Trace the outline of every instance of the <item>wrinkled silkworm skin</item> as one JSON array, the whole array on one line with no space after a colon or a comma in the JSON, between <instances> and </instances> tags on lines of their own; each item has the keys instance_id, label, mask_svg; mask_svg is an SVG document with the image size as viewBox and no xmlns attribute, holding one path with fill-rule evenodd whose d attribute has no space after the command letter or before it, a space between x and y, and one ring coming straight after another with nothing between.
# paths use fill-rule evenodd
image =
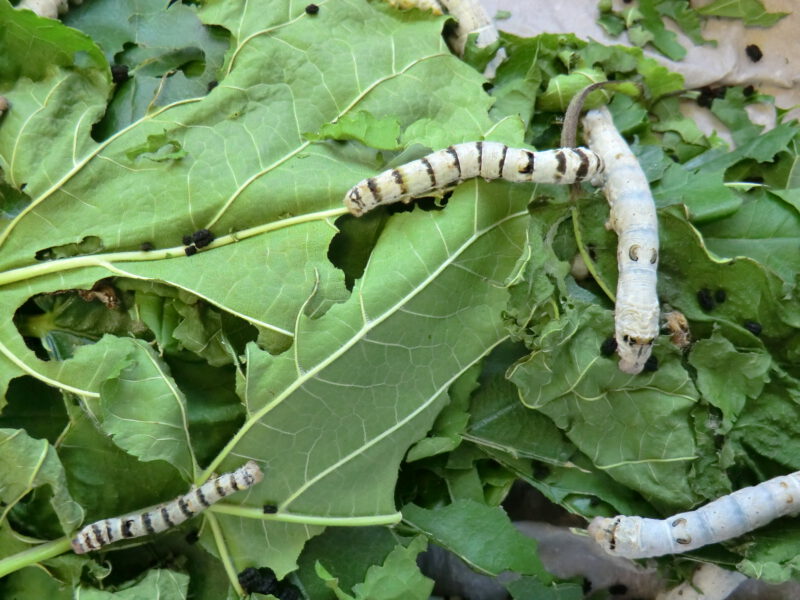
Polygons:
<instances>
[{"instance_id":1,"label":"wrinkled silkworm skin","mask_svg":"<svg viewBox=\"0 0 800 600\"><path fill-rule=\"evenodd\" d=\"M659 332L659 304L656 290L659 253L658 226L655 206L647 179L636 158L614 125L610 112L605 107L588 112L583 121L589 147L600 156L605 165L605 193L610 205L609 225L619 237L617 253L619 274L615 310L615 336L618 342L619 368L626 373L635 374L640 373L651 353L653 343Z\"/></svg>"},{"instance_id":2,"label":"wrinkled silkworm skin","mask_svg":"<svg viewBox=\"0 0 800 600\"><path fill-rule=\"evenodd\" d=\"M603 161L593 152L585 148L566 148L536 152L524 149L512 148L498 142L469 142L454 145L398 167L361 181L348 191L344 199L344 204L353 215L360 216L378 206L411 199L438 190L446 189L464 180L480 176L487 180L502 179L513 182L558 183L566 184L595 179L603 172Z\"/></svg>"},{"instance_id":3,"label":"wrinkled silkworm skin","mask_svg":"<svg viewBox=\"0 0 800 600\"><path fill-rule=\"evenodd\" d=\"M734 538L763 526L777 518L800 513L800 471L789 475L777 477L752 487L747 487L715 500L696 510L677 514L664 520L622 516L608 518L598 517L592 520L588 528L589 533L609 554L630 558L644 558L683 553L711 544Z\"/></svg>"},{"instance_id":4,"label":"wrinkled silkworm skin","mask_svg":"<svg viewBox=\"0 0 800 600\"><path fill-rule=\"evenodd\" d=\"M249 461L241 468L208 481L199 487L168 503L162 504L143 512L98 521L84 527L76 534L71 543L74 553L79 554L97 550L111 542L154 534L176 526L193 517L224 497L257 484L263 477L262 471L254 461Z\"/></svg>"}]
</instances>

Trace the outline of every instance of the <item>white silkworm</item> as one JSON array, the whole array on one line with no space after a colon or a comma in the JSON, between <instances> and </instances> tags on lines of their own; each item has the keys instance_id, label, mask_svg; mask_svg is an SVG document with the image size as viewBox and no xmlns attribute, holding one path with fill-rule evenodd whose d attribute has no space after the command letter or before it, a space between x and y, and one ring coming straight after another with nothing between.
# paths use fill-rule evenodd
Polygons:
<instances>
[{"instance_id":1,"label":"white silkworm","mask_svg":"<svg viewBox=\"0 0 800 600\"><path fill-rule=\"evenodd\" d=\"M479 48L485 48L500 39L497 30L479 0L388 0L390 4L402 9L415 7L421 10L427 10L437 15L448 13L458 21L455 30L450 38L451 46L459 56L463 55L468 36L473 33L477 34L475 45Z\"/></svg>"},{"instance_id":2,"label":"white silkworm","mask_svg":"<svg viewBox=\"0 0 800 600\"><path fill-rule=\"evenodd\" d=\"M704 563L699 566L694 573L691 581L686 581L667 592L660 593L656 600L726 600L747 577L739 572L727 570L710 563Z\"/></svg>"},{"instance_id":3,"label":"white silkworm","mask_svg":"<svg viewBox=\"0 0 800 600\"><path fill-rule=\"evenodd\" d=\"M142 512L98 521L84 527L76 534L71 543L74 553L81 554L96 550L114 541L139 537L160 532L176 526L201 512L224 497L241 490L249 488L262 480L263 474L255 461L248 461L243 467L211 480L172 501Z\"/></svg>"},{"instance_id":4,"label":"white silkworm","mask_svg":"<svg viewBox=\"0 0 800 600\"><path fill-rule=\"evenodd\" d=\"M619 236L617 254L619 274L615 310L615 334L620 358L619 367L623 372L634 374L641 372L651 352L653 343L659 332L659 304L656 290L659 253L658 226L654 201L645 175L636 158L616 128L608 110L604 107L588 112L583 121L589 148L595 152L605 164L605 193L610 205L609 225Z\"/></svg>"},{"instance_id":5,"label":"white silkworm","mask_svg":"<svg viewBox=\"0 0 800 600\"><path fill-rule=\"evenodd\" d=\"M797 514L800 510L800 471L788 475L777 477L752 487L747 487L715 500L696 510L677 514L664 520L636 517L620 516L609 518L598 517L592 520L588 529L589 533L609 554L631 558L643 558L682 553L739 536L758 528L779 517Z\"/></svg>"},{"instance_id":6,"label":"white silkworm","mask_svg":"<svg viewBox=\"0 0 800 600\"><path fill-rule=\"evenodd\" d=\"M603 161L593 152L585 148L567 148L535 152L524 149L511 148L501 143L493 142L468 142L454 145L393 169L388 170L360 182L348 191L344 199L345 206L357 217L380 205L409 200L432 191L445 189L466 179L480 176L487 180L502 179L513 182L558 183L568 184L597 178L603 171Z\"/></svg>"}]
</instances>

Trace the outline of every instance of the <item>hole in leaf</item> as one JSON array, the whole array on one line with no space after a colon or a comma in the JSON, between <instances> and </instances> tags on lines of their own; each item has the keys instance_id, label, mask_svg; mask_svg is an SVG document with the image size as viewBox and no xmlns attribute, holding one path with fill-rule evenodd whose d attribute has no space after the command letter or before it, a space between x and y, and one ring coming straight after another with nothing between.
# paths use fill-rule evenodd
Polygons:
<instances>
[{"instance_id":1,"label":"hole in leaf","mask_svg":"<svg viewBox=\"0 0 800 600\"><path fill-rule=\"evenodd\" d=\"M35 259L39 261L46 261L67 258L77 256L96 254L104 250L104 246L100 238L96 236L86 236L79 242L60 245L38 250L35 254Z\"/></svg>"}]
</instances>

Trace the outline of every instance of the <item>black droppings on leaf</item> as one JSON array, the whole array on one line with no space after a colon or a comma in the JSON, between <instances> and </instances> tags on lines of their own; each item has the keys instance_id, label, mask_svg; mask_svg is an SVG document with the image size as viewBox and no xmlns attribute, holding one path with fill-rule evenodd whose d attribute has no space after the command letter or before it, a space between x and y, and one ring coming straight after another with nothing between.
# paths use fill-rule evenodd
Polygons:
<instances>
[{"instance_id":1,"label":"black droppings on leaf","mask_svg":"<svg viewBox=\"0 0 800 600\"><path fill-rule=\"evenodd\" d=\"M189 544L195 544L199 539L199 534L197 530L191 530L185 537L185 541Z\"/></svg>"},{"instance_id":2,"label":"black droppings on leaf","mask_svg":"<svg viewBox=\"0 0 800 600\"><path fill-rule=\"evenodd\" d=\"M620 583L609 586L608 590L609 594L614 595L623 595L627 594L628 590L627 586Z\"/></svg>"},{"instance_id":3,"label":"black droppings on leaf","mask_svg":"<svg viewBox=\"0 0 800 600\"><path fill-rule=\"evenodd\" d=\"M651 354L652 355L648 358L643 367L643 371L648 372L654 372L658 370L659 366L658 360L656 356Z\"/></svg>"},{"instance_id":4,"label":"black droppings on leaf","mask_svg":"<svg viewBox=\"0 0 800 600\"><path fill-rule=\"evenodd\" d=\"M182 237L182 241L183 245L190 245L192 242L192 236L190 235L185 235Z\"/></svg>"},{"instance_id":5,"label":"black droppings on leaf","mask_svg":"<svg viewBox=\"0 0 800 600\"><path fill-rule=\"evenodd\" d=\"M249 594L257 593L266 595L276 591L277 585L277 580L275 574L271 569L264 567L257 569L249 566L237 575L239 583L245 592Z\"/></svg>"},{"instance_id":6,"label":"black droppings on leaf","mask_svg":"<svg viewBox=\"0 0 800 600\"><path fill-rule=\"evenodd\" d=\"M697 296L698 302L701 307L704 311L710 311L714 309L716 305L715 301L710 290L704 288L697 292Z\"/></svg>"},{"instance_id":7,"label":"black droppings on leaf","mask_svg":"<svg viewBox=\"0 0 800 600\"><path fill-rule=\"evenodd\" d=\"M191 240L197 248L203 248L207 246L213 242L215 238L214 234L207 229L200 229L192 234Z\"/></svg>"},{"instance_id":8,"label":"black droppings on leaf","mask_svg":"<svg viewBox=\"0 0 800 600\"><path fill-rule=\"evenodd\" d=\"M743 327L758 337L761 334L763 329L761 324L757 322L749 320L743 322Z\"/></svg>"},{"instance_id":9,"label":"black droppings on leaf","mask_svg":"<svg viewBox=\"0 0 800 600\"><path fill-rule=\"evenodd\" d=\"M263 513L266 514L274 514L278 512L278 508L276 505L272 504L266 504L264 505L263 506Z\"/></svg>"},{"instance_id":10,"label":"black droppings on leaf","mask_svg":"<svg viewBox=\"0 0 800 600\"><path fill-rule=\"evenodd\" d=\"M727 88L728 87L722 86L715 87L711 86L707 86L700 88L700 94L696 101L698 105L706 108L710 108L714 100L724 98Z\"/></svg>"},{"instance_id":11,"label":"black droppings on leaf","mask_svg":"<svg viewBox=\"0 0 800 600\"><path fill-rule=\"evenodd\" d=\"M714 296L715 301L720 304L725 302L727 298L727 294L725 290L723 289L719 289L715 291Z\"/></svg>"},{"instance_id":12,"label":"black droppings on leaf","mask_svg":"<svg viewBox=\"0 0 800 600\"><path fill-rule=\"evenodd\" d=\"M129 69L127 65L121 64L123 65L112 65L111 68L112 79L115 84L119 84L123 83L129 79Z\"/></svg>"},{"instance_id":13,"label":"black droppings on leaf","mask_svg":"<svg viewBox=\"0 0 800 600\"><path fill-rule=\"evenodd\" d=\"M320 9L318 5L314 4L310 4L305 7L305 12L310 15L314 15L318 14Z\"/></svg>"},{"instance_id":14,"label":"black droppings on leaf","mask_svg":"<svg viewBox=\"0 0 800 600\"><path fill-rule=\"evenodd\" d=\"M218 86L218 81L216 80L211 80L207 85L207 89L209 93L211 91Z\"/></svg>"},{"instance_id":15,"label":"black droppings on leaf","mask_svg":"<svg viewBox=\"0 0 800 600\"><path fill-rule=\"evenodd\" d=\"M617 340L613 337L609 337L601 344L600 351L602 355L607 357L612 355L616 352L617 348Z\"/></svg>"},{"instance_id":16,"label":"black droppings on leaf","mask_svg":"<svg viewBox=\"0 0 800 600\"><path fill-rule=\"evenodd\" d=\"M489 92L494 86L494 84L490 82L486 82L482 84L483 90Z\"/></svg>"},{"instance_id":17,"label":"black droppings on leaf","mask_svg":"<svg viewBox=\"0 0 800 600\"><path fill-rule=\"evenodd\" d=\"M185 251L186 256L191 256L195 255L198 251L197 247L193 245L189 245L191 246L188 246L184 249Z\"/></svg>"},{"instance_id":18,"label":"black droppings on leaf","mask_svg":"<svg viewBox=\"0 0 800 600\"><path fill-rule=\"evenodd\" d=\"M746 53L750 60L754 62L758 62L762 59L763 55L762 51L758 46L754 44L750 44L745 48Z\"/></svg>"},{"instance_id":19,"label":"black droppings on leaf","mask_svg":"<svg viewBox=\"0 0 800 600\"><path fill-rule=\"evenodd\" d=\"M755 89L753 85L747 85L743 90L743 94L745 97L749 97L755 94Z\"/></svg>"},{"instance_id":20,"label":"black droppings on leaf","mask_svg":"<svg viewBox=\"0 0 800 600\"><path fill-rule=\"evenodd\" d=\"M147 241L142 243L141 242L140 249L141 251L148 252L154 250L155 248L154 244L151 242Z\"/></svg>"}]
</instances>

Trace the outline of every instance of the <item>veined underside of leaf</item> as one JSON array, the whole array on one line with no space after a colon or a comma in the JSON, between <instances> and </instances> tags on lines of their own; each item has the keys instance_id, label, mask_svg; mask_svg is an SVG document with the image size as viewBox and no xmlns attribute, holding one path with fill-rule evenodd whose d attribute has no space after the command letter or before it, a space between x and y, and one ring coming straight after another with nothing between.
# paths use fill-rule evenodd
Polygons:
<instances>
[{"instance_id":1,"label":"veined underside of leaf","mask_svg":"<svg viewBox=\"0 0 800 600\"><path fill-rule=\"evenodd\" d=\"M491 127L487 112L490 101L481 88L481 77L450 55L439 34L442 23L381 11L361 0L330 1L314 19L292 2L215 2L201 9L201 19L231 31L232 46L218 86L207 96L186 99L155 110L99 144L90 139L90 125L103 113L110 82L98 69L108 66L89 38L63 27L65 49L48 69L38 65L50 50L44 42L36 46L38 28L50 23L0 3L0 12L11 30L33 40L35 65L20 73L8 66L0 71L3 92L13 107L0 121L0 166L7 184L24 190L29 199L25 206L6 207L0 250L0 306L9 315L32 294L60 289L83 288L108 275L163 281L187 291L260 327L267 346L278 350L290 345L296 316L315 287L320 298L342 298L343 278L326 257L343 195L350 185L380 167L375 151L360 145L308 141L304 135L355 111L392 115L405 128L421 132L406 142L437 146L477 138ZM97 384L87 387L81 372L71 373L69 366L42 363L24 345L9 320L0 329L0 383L26 372L77 393L96 394ZM101 252L52 262L36 261L37 250L78 242L91 236L101 240ZM219 237L210 250L185 258L181 237L206 226ZM165 148L186 152L182 158L168 159L136 150L154 139L164 140ZM10 64L26 64L13 39L7 36ZM434 120L445 126L431 133L413 123ZM144 241L157 248L148 253L138 251Z\"/></svg>"},{"instance_id":2,"label":"veined underside of leaf","mask_svg":"<svg viewBox=\"0 0 800 600\"><path fill-rule=\"evenodd\" d=\"M450 55L440 37L441 23L381 9L360 0L329 0L314 19L289 2L215 2L201 9L202 19L229 29L234 42L218 85L207 97L187 99L156 110L99 144L89 138L91 123L102 113L109 82L86 86L84 67L68 64L26 79L0 72L13 108L0 124L0 164L7 183L29 195L28 205L6 214L0 247L0 302L8 315L33 294L87 286L108 275L164 282L187 291L260 327L269 346L291 349L275 357L251 344L238 391L248 410L244 425L196 482L255 458L265 469L265 481L232 501L246 507L215 505L203 533L236 568L267 564L280 576L292 570L302 545L324 525L397 522L393 493L399 463L407 448L426 432L445 400L448 385L505 337L500 312L506 301L506 286L524 253L531 187L471 182L458 189L446 211L395 215L389 221L351 298L315 320L305 314L315 301L343 297L343 275L328 262L327 253L345 190L382 164L375 151L355 143L310 142L305 135L356 111L393 116L405 131L403 143L435 147L478 138L492 129L482 77ZM101 431L139 459L174 462L184 474L194 467L182 395L154 355L137 342L108 336L64 362L43 362L34 357L9 319L0 328L0 382L26 373L84 398ZM38 249L77 243L92 235L102 242L100 253L37 263ZM190 259L183 255L182 236L205 226L217 233L215 244ZM153 406L133 399L154 391L164 401L154 426L168 437L150 445L143 426L155 416ZM171 158L141 151L161 139ZM263 515L263 504L277 505L277 515ZM24 20L2 4L3 18ZM145 240L157 248L151 252L137 251Z\"/></svg>"}]
</instances>

